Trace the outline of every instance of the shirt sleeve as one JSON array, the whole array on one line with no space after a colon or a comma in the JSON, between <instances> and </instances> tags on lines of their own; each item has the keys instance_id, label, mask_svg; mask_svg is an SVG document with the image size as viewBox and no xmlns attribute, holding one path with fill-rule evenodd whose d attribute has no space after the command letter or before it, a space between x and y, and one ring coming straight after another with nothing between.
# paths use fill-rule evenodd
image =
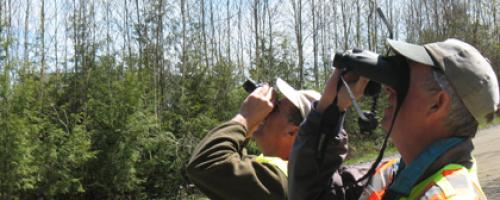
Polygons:
<instances>
[{"instance_id":1,"label":"shirt sleeve","mask_svg":"<svg viewBox=\"0 0 500 200\"><path fill-rule=\"evenodd\" d=\"M293 200L302 200L306 199L310 200L323 199L357 199L362 191L362 185L355 182L361 176L365 169L350 168L340 168L347 154L347 134L342 127L345 113L338 110L337 106L333 104L322 113L317 112L314 107L300 128L299 133L295 141L289 163L289 197Z\"/></svg>"},{"instance_id":2,"label":"shirt sleeve","mask_svg":"<svg viewBox=\"0 0 500 200\"><path fill-rule=\"evenodd\" d=\"M244 126L236 122L231 121L222 124L210 131L206 137L201 141L195 149L189 162L186 170L189 178L197 187L211 199L287 199L287 177L279 168L270 163L263 163L256 161L256 157L247 155L245 148L247 141L245 137L246 129Z\"/></svg>"}]
</instances>

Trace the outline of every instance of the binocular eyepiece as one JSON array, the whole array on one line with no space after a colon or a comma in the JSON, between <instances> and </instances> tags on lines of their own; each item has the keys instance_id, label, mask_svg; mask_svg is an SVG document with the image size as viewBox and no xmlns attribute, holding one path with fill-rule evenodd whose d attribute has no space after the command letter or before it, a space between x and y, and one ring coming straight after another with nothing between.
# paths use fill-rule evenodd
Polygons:
<instances>
[{"instance_id":1,"label":"binocular eyepiece","mask_svg":"<svg viewBox=\"0 0 500 200\"><path fill-rule=\"evenodd\" d=\"M371 112L363 112L364 118L362 117L358 118L358 123L361 133L369 135L379 125L375 118L376 114L376 107L378 95L381 90L381 84L387 85L395 90L397 94L397 104L401 105L407 93L409 82L409 68L405 57L400 55L390 56L383 56L367 50L354 49L350 51L337 52L333 62L335 67L339 69L354 75L363 76L370 79L370 81L366 87L364 93L365 95L373 97L373 103Z\"/></svg>"},{"instance_id":2,"label":"binocular eyepiece","mask_svg":"<svg viewBox=\"0 0 500 200\"><path fill-rule=\"evenodd\" d=\"M252 93L255 89L262 86L262 84L259 84L249 79L245 81L243 85L244 90L248 93Z\"/></svg>"},{"instance_id":3,"label":"binocular eyepiece","mask_svg":"<svg viewBox=\"0 0 500 200\"><path fill-rule=\"evenodd\" d=\"M383 56L367 50L353 49L352 51L338 52L335 55L333 63L335 67L351 74L356 75L363 76L370 79L370 82L365 90L365 95L372 96L380 92L380 83L391 87L397 92L398 101L402 101L406 95L409 83L409 70L406 58L400 55L390 56Z\"/></svg>"}]
</instances>

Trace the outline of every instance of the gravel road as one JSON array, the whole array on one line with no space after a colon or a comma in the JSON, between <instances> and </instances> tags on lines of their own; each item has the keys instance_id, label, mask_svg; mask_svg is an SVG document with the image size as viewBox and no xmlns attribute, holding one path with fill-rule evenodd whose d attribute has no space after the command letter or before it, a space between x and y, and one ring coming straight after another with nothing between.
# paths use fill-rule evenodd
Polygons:
<instances>
[{"instance_id":1,"label":"gravel road","mask_svg":"<svg viewBox=\"0 0 500 200\"><path fill-rule=\"evenodd\" d=\"M473 140L475 146L474 155L477 161L478 165L479 180L484 191L489 199L495 199L500 200L500 125L496 125L496 126L481 130L476 136Z\"/></svg>"}]
</instances>

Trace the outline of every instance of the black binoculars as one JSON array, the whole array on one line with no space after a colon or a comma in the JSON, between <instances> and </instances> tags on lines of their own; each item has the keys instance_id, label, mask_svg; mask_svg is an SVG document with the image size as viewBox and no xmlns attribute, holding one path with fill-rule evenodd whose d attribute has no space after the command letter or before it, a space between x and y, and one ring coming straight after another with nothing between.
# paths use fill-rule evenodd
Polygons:
<instances>
[{"instance_id":1,"label":"black binoculars","mask_svg":"<svg viewBox=\"0 0 500 200\"><path fill-rule=\"evenodd\" d=\"M380 91L380 83L392 87L396 92L398 97L398 101L402 101L406 95L409 83L409 70L406 58L400 55L388 56L383 56L367 50L353 49L353 50L342 52L336 52L333 63L335 67L348 73L355 75L363 76L370 79L370 82L365 90L365 95L372 96Z\"/></svg>"},{"instance_id":2,"label":"black binoculars","mask_svg":"<svg viewBox=\"0 0 500 200\"><path fill-rule=\"evenodd\" d=\"M383 56L367 50L354 49L348 51L336 53L333 61L333 65L344 73L348 73L357 76L362 76L371 80L366 87L364 93L367 96L373 97L373 104L370 112L363 112L364 117L359 118L358 123L361 133L367 134L371 134L374 129L379 125L375 118L376 114L376 104L378 96L381 90L381 84L387 85L396 91L397 100L397 104L401 105L406 95L409 84L409 68L406 58L400 55L388 56ZM250 93L262 85L250 80L248 80L242 85L246 92Z\"/></svg>"},{"instance_id":3,"label":"black binoculars","mask_svg":"<svg viewBox=\"0 0 500 200\"><path fill-rule=\"evenodd\" d=\"M252 93L255 89L262 86L262 84L259 84L249 79L245 81L243 85L244 90L248 93Z\"/></svg>"},{"instance_id":4,"label":"black binoculars","mask_svg":"<svg viewBox=\"0 0 500 200\"><path fill-rule=\"evenodd\" d=\"M336 52L333 63L336 68L343 71L343 73L348 73L359 76L363 76L370 79L370 81L366 87L364 93L367 96L373 96L373 102L371 111L364 111L363 114L365 116L358 119L358 123L361 133L369 135L372 134L373 130L378 126L378 122L375 118L376 114L376 108L378 96L381 90L381 84L387 85L396 91L397 101L397 105L401 105L407 93L409 82L409 68L406 58L400 55L388 56L383 56L367 50L353 49L353 50L342 52Z\"/></svg>"}]
</instances>

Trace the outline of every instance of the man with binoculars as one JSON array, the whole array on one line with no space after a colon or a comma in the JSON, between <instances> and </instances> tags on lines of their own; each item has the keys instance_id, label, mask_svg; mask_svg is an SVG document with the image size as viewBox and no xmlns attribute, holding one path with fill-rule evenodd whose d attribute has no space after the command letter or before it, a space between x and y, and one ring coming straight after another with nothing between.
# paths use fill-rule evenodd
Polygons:
<instances>
[{"instance_id":1,"label":"man with binoculars","mask_svg":"<svg viewBox=\"0 0 500 200\"><path fill-rule=\"evenodd\" d=\"M312 102L319 100L321 95L317 91L307 90L296 90L279 78L276 82L276 89L285 97L279 100L277 92L272 87L265 85L256 88L241 104L239 113L231 120L222 124L211 130L195 149L187 167L187 175L194 184L211 199L247 199L251 200L262 199L287 199L288 190L287 171L287 161L300 124L310 111ZM248 140L253 137L258 147L264 153L258 156L248 155L245 148Z\"/></svg>"},{"instance_id":2,"label":"man with binoculars","mask_svg":"<svg viewBox=\"0 0 500 200\"><path fill-rule=\"evenodd\" d=\"M449 39L445 41L427 44L421 46L398 41L388 40L389 45L396 55L383 57L368 51L355 50L337 55L334 62L337 68L327 83L320 101L315 105L301 126L290 157L289 172L289 199L478 199L486 199L477 177L475 162L472 156L473 145L471 140L477 132L478 124L487 121L499 107L499 89L496 75L488 61L471 45L455 39ZM369 79L382 83L389 96L388 104L383 117L382 126L388 133L402 158L379 163L383 152L369 170L365 168L341 167L347 152L347 135L342 128L345 112L351 104L352 99L361 97ZM351 83L352 92L343 86L346 81Z\"/></svg>"}]
</instances>

